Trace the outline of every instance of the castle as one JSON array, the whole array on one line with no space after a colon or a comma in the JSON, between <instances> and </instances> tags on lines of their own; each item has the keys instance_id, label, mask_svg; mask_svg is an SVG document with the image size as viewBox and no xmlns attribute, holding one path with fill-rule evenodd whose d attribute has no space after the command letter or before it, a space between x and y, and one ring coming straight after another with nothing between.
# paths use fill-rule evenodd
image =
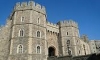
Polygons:
<instances>
[{"instance_id":1,"label":"castle","mask_svg":"<svg viewBox=\"0 0 100 60\"><path fill-rule=\"evenodd\" d=\"M90 48L88 43L88 39L84 34L81 38L79 32L78 25L75 21L71 20L69 20L61 21L56 24L51 23L47 21L46 16L47 18L45 7L38 4L33 1L28 1L30 2L25 2L19 3L21 2L16 3L16 4L13 11L10 16L7 20L7 24L5 26L1 27L0 28L0 60L47 60L47 57L56 56L66 56L70 55L75 56L86 55L91 53L90 50Z\"/></svg>"}]
</instances>

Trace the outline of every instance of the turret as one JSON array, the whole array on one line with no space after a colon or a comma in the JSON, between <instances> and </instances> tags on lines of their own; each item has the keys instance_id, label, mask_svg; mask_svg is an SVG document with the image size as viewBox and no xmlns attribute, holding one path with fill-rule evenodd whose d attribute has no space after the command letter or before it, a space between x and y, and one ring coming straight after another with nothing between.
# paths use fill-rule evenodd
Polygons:
<instances>
[{"instance_id":1,"label":"turret","mask_svg":"<svg viewBox=\"0 0 100 60\"><path fill-rule=\"evenodd\" d=\"M76 41L74 40L77 40L79 36L78 24L74 21L73 20L69 20L67 21L66 19L65 21L61 21L58 23L59 27L60 41L61 39L62 45L62 52L64 53L62 53L64 56L69 55L75 55L76 54L75 51L76 47L75 49Z\"/></svg>"}]
</instances>

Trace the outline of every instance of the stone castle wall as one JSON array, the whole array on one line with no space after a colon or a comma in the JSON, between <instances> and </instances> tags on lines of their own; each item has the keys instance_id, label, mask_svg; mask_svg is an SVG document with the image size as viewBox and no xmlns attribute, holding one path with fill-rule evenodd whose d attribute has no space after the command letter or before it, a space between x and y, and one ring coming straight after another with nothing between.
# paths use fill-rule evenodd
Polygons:
<instances>
[{"instance_id":1,"label":"stone castle wall","mask_svg":"<svg viewBox=\"0 0 100 60\"><path fill-rule=\"evenodd\" d=\"M47 30L55 33L59 33L59 25L48 22L47 23Z\"/></svg>"},{"instance_id":2,"label":"stone castle wall","mask_svg":"<svg viewBox=\"0 0 100 60\"><path fill-rule=\"evenodd\" d=\"M0 29L0 60L7 60L9 53L10 46L9 48L10 42L10 32L11 24L11 20L7 21L7 24Z\"/></svg>"},{"instance_id":3,"label":"stone castle wall","mask_svg":"<svg viewBox=\"0 0 100 60\"><path fill-rule=\"evenodd\" d=\"M21 2L16 3L16 4L13 11L10 16L9 19L11 20L7 20L7 24L4 27L0 28L0 59L2 60L7 60L7 58L9 55L9 59L8 60L21 60L19 59L28 60L26 59L32 60L30 59L36 60L34 59L41 60L39 59L43 60L47 58L49 53L48 52L49 47L53 47L55 50L55 56L60 56L60 55L64 56L68 55L67 46L66 44L67 40L70 40L70 45L72 53L73 56L77 55L78 49L79 47L80 49L79 45L84 44L87 46L89 45L84 43L86 42L83 41L82 40L80 44L77 44L77 40L81 40L79 36L79 32L78 25L77 23L71 20L66 21L65 19L65 21L61 21L57 24L54 24L46 21L46 12L45 7L38 4L32 1L28 1L30 2L25 2L19 3ZM22 44L24 46L23 50L23 54L18 54L17 52L17 48L19 44ZM36 47L39 46L41 47L41 54L37 54L36 51ZM19 31L22 29L24 31L24 35L23 37L19 36ZM39 37L37 37L37 31L40 31L41 36ZM21 20L23 16L24 18L24 19L22 22ZM84 51L81 55L83 54L84 56ZM6 59L5 58L6 56Z\"/></svg>"}]
</instances>

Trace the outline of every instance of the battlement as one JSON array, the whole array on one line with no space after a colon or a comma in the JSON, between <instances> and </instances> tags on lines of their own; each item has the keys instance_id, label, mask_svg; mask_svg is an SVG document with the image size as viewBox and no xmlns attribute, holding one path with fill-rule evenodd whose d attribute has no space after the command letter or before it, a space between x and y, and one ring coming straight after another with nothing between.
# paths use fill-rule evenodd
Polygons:
<instances>
[{"instance_id":1,"label":"battlement","mask_svg":"<svg viewBox=\"0 0 100 60\"><path fill-rule=\"evenodd\" d=\"M47 26L48 25L52 27L58 28L59 26L56 24L49 22L47 22Z\"/></svg>"},{"instance_id":2,"label":"battlement","mask_svg":"<svg viewBox=\"0 0 100 60\"><path fill-rule=\"evenodd\" d=\"M47 22L47 30L54 32L59 33L59 26L56 24L52 24L54 23Z\"/></svg>"},{"instance_id":3,"label":"battlement","mask_svg":"<svg viewBox=\"0 0 100 60\"><path fill-rule=\"evenodd\" d=\"M10 27L12 21L11 20L7 20L5 25L0 25L0 30L4 29L5 28Z\"/></svg>"},{"instance_id":4,"label":"battlement","mask_svg":"<svg viewBox=\"0 0 100 60\"><path fill-rule=\"evenodd\" d=\"M14 6L14 10L25 10L29 9L30 10L34 10L38 12L40 12L44 14L46 14L45 7L40 5L41 4L36 3L33 1L28 1L30 2L25 2L19 3L21 2L16 3L15 8Z\"/></svg>"},{"instance_id":5,"label":"battlement","mask_svg":"<svg viewBox=\"0 0 100 60\"><path fill-rule=\"evenodd\" d=\"M76 21L70 20L63 20L65 21L61 21L57 24L60 24L61 28L63 26L71 26L77 28L78 28L78 23L74 22Z\"/></svg>"}]
</instances>

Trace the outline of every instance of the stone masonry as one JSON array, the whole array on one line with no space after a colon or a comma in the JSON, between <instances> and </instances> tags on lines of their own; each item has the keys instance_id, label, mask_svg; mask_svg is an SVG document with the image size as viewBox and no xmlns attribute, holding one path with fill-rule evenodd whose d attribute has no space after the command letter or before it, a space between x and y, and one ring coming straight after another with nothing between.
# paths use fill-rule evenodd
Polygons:
<instances>
[{"instance_id":1,"label":"stone masonry","mask_svg":"<svg viewBox=\"0 0 100 60\"><path fill-rule=\"evenodd\" d=\"M72 20L68 20L60 21L56 24L54 24L50 22L48 22L46 17L47 17L46 11L45 7L40 5L41 4L36 3L33 1L28 1L30 2L25 2L19 3L21 2L16 3L16 4L10 16L7 20L7 24L5 26L1 27L0 28L0 60L47 60L47 57L55 56L59 57L60 56L70 56L68 55L76 56L87 55L91 53L90 50L90 48L88 43L88 39L84 34L81 38L80 35L78 25L79 24Z\"/></svg>"}]
</instances>

